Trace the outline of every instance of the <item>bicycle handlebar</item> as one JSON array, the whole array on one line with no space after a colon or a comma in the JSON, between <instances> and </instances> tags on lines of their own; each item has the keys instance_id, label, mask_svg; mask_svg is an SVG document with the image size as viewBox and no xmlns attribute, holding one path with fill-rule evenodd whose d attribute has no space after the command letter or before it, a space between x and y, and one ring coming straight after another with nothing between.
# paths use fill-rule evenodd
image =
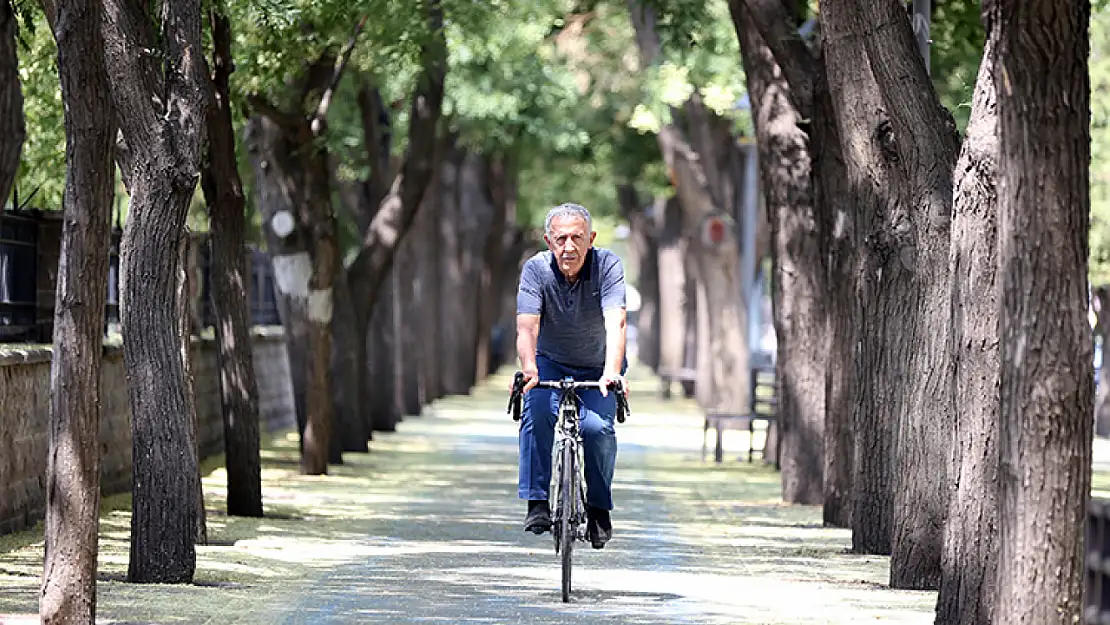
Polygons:
<instances>
[{"instance_id":1,"label":"bicycle handlebar","mask_svg":"<svg viewBox=\"0 0 1110 625\"><path fill-rule=\"evenodd\" d=\"M507 411L512 413L514 421L519 421L521 417L521 405L523 397L524 377L523 372L517 371L514 377L514 381ZM601 388L601 381L544 380L537 383L536 388L546 388L568 390L583 388ZM619 423L624 423L630 411L625 390L621 382L617 381L609 384L609 390L614 391L617 401L617 411L616 418Z\"/></svg>"}]
</instances>

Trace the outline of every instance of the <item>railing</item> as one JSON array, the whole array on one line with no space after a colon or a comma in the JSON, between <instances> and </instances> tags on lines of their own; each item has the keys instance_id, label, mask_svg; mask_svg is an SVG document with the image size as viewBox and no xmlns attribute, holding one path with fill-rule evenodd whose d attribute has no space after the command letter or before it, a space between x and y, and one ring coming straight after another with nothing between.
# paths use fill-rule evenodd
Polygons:
<instances>
[{"instance_id":1,"label":"railing","mask_svg":"<svg viewBox=\"0 0 1110 625\"><path fill-rule=\"evenodd\" d=\"M25 342L48 343L52 340L55 291L62 233L61 214L52 211L25 210L17 212L0 211L0 342ZM243 248L250 267L250 281L248 293L251 325L280 325L272 267L268 255L251 245ZM198 323L204 326L214 325L209 274L210 269L207 236L195 235L190 240L191 245L197 246L196 263L192 270L198 281L196 290ZM120 282L120 245L123 231L114 227L111 237L105 313L105 331L119 324Z\"/></svg>"}]
</instances>

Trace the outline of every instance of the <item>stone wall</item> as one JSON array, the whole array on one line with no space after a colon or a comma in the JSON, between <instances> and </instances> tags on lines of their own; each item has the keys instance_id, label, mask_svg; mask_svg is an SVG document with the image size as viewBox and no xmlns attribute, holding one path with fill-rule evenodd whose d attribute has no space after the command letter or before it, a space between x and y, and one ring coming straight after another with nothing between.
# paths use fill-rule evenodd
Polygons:
<instances>
[{"instance_id":1,"label":"stone wall","mask_svg":"<svg viewBox=\"0 0 1110 625\"><path fill-rule=\"evenodd\" d=\"M50 347L44 346L21 349L0 349L0 535L29 527L44 517L45 480L49 440L49 421ZM106 347L101 376L102 419L100 426L100 444L102 463L102 492L109 495L130 489L132 448L125 372L121 347ZM261 428L263 432L275 432L295 425L295 411L283 334L280 328L254 328L253 357L259 389ZM201 456L207 457L223 451L223 429L218 382L218 366L214 340L196 340L193 361Z\"/></svg>"}]
</instances>

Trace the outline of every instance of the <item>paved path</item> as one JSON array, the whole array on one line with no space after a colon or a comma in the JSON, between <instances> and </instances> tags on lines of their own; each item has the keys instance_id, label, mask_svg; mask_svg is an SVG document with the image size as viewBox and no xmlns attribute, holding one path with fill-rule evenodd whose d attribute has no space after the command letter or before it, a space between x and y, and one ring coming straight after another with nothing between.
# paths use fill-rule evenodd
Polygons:
<instances>
[{"instance_id":1,"label":"paved path","mask_svg":"<svg viewBox=\"0 0 1110 625\"><path fill-rule=\"evenodd\" d=\"M778 503L778 474L734 459L719 468L699 459L701 423L687 402L658 402L642 380L629 422L619 429L620 450L615 488L614 539L604 550L577 549L573 603L560 603L558 564L549 535L537 537L520 530L525 505L515 499L516 427L504 412L506 377L497 377L471 397L442 400L423 417L407 419L396 433L377 436L370 454L352 455L328 477L313 478L295 475L295 440L280 441L266 452L266 520L231 519L213 512L209 520L213 545L200 548L196 586L136 586L119 581L126 568L127 511L116 511L104 519L99 609L103 622L151 623L750 623L754 624L875 623L932 623L935 593L892 591L884 587L888 570L885 558L848 555L849 532L821 528L819 507L787 507ZM34 611L42 541L0 556L0 614ZM223 472L217 469L206 480L210 511L222 508Z\"/></svg>"}]
</instances>

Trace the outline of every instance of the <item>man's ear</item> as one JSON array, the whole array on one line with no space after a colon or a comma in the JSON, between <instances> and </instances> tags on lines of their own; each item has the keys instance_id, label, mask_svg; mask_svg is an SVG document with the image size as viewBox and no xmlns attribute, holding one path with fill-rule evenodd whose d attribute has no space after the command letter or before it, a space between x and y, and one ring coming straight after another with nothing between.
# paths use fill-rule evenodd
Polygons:
<instances>
[{"instance_id":1,"label":"man's ear","mask_svg":"<svg viewBox=\"0 0 1110 625\"><path fill-rule=\"evenodd\" d=\"M597 235L597 231L593 231L590 235L590 244L593 245Z\"/></svg>"}]
</instances>

